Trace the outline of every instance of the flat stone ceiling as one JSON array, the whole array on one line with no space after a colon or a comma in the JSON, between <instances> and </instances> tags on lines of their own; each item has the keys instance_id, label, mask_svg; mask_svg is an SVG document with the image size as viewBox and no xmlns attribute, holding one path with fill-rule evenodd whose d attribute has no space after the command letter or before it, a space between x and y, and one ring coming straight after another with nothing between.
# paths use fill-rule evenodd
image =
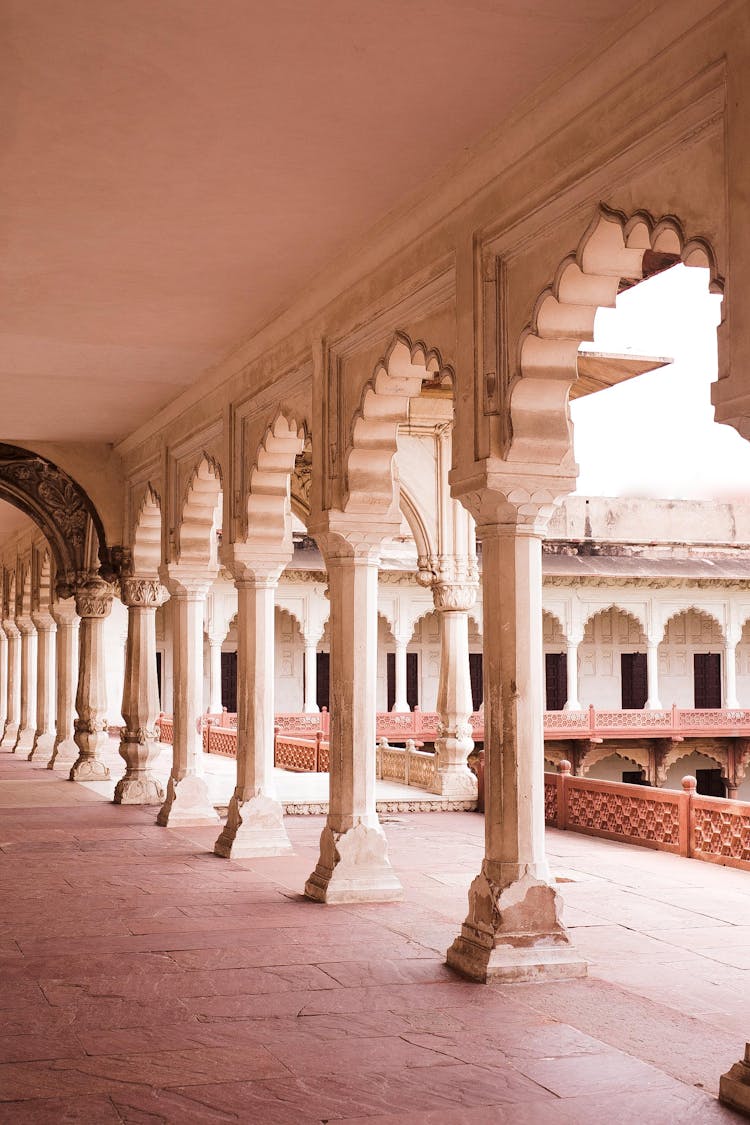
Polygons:
<instances>
[{"instance_id":1,"label":"flat stone ceiling","mask_svg":"<svg viewBox=\"0 0 750 1125\"><path fill-rule=\"evenodd\" d=\"M589 46L633 5L619 0L340 0L100 0L9 0L5 7L0 89L5 127L0 164L0 203L4 217L0 318L0 437L12 440L117 440L133 430L281 309L347 245L499 123L536 86Z\"/></svg>"}]
</instances>

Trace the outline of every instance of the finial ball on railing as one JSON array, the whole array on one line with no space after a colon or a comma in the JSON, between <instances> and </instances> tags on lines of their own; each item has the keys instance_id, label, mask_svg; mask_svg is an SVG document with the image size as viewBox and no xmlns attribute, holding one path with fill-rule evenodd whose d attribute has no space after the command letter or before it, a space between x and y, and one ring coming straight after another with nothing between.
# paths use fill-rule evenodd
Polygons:
<instances>
[{"instance_id":1,"label":"finial ball on railing","mask_svg":"<svg viewBox=\"0 0 750 1125\"><path fill-rule=\"evenodd\" d=\"M570 775L572 772L572 766L571 762L563 758L558 764L557 768L559 773L565 775Z\"/></svg>"},{"instance_id":2,"label":"finial ball on railing","mask_svg":"<svg viewBox=\"0 0 750 1125\"><path fill-rule=\"evenodd\" d=\"M683 790L689 793L696 793L697 789L697 779L691 775L686 775L681 782Z\"/></svg>"}]
</instances>

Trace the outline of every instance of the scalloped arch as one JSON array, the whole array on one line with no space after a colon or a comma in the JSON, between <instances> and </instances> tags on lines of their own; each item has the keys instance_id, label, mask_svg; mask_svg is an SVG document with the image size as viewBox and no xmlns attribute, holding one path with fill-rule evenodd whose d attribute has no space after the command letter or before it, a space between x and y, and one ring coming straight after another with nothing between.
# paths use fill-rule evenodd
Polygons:
<instances>
[{"instance_id":1,"label":"scalloped arch","mask_svg":"<svg viewBox=\"0 0 750 1125\"><path fill-rule=\"evenodd\" d=\"M132 564L134 575L152 577L157 576L161 560L162 524L160 497L149 481L139 508L134 527L132 551Z\"/></svg>"},{"instance_id":2,"label":"scalloped arch","mask_svg":"<svg viewBox=\"0 0 750 1125\"><path fill-rule=\"evenodd\" d=\"M642 769L647 773L649 768L648 752L638 747L628 748L627 753L621 749L611 749L605 745L593 748L584 753L581 761L580 770L581 776L587 777L591 768L610 757L619 759L624 762L630 762Z\"/></svg>"},{"instance_id":3,"label":"scalloped arch","mask_svg":"<svg viewBox=\"0 0 750 1125\"><path fill-rule=\"evenodd\" d=\"M21 561L21 576L17 593L16 612L16 616L29 617L32 611L32 561L30 557Z\"/></svg>"},{"instance_id":4,"label":"scalloped arch","mask_svg":"<svg viewBox=\"0 0 750 1125\"><path fill-rule=\"evenodd\" d=\"M666 634L667 626L677 618L692 612L698 616L706 618L714 622L718 627L723 640L725 637L725 626L718 616L711 609L704 606L699 606L695 604L691 604L672 613L664 620L662 634L662 644Z\"/></svg>"},{"instance_id":5,"label":"scalloped arch","mask_svg":"<svg viewBox=\"0 0 750 1125\"><path fill-rule=\"evenodd\" d=\"M542 614L542 619L546 616L552 619L557 625L561 634L565 639L566 632L563 619L557 612L546 607L543 607Z\"/></svg>"},{"instance_id":6,"label":"scalloped arch","mask_svg":"<svg viewBox=\"0 0 750 1125\"><path fill-rule=\"evenodd\" d=\"M397 449L398 425L408 420L408 400L419 395L424 381L454 382L453 368L446 364L437 349L428 347L423 341L412 342L408 335L399 331L394 336L383 358L377 363L373 375L364 387L352 424L346 466L344 510L351 513L385 515L394 512L398 502L398 480L393 464Z\"/></svg>"},{"instance_id":7,"label":"scalloped arch","mask_svg":"<svg viewBox=\"0 0 750 1125\"><path fill-rule=\"evenodd\" d=\"M694 746L690 746L683 743L670 749L666 754L660 768L660 774L665 778L668 770L683 758L698 754L715 762L722 770L725 777L728 763L726 754L722 757L722 751L712 748L702 748L698 749Z\"/></svg>"},{"instance_id":8,"label":"scalloped arch","mask_svg":"<svg viewBox=\"0 0 750 1125\"><path fill-rule=\"evenodd\" d=\"M593 340L595 314L600 307L614 307L620 284L634 283L679 263L707 268L710 274L709 288L713 292L723 292L723 281L718 272L715 255L709 243L700 237L687 237L678 219L670 215L657 220L646 211L637 211L630 216L600 204L577 249L561 262L551 283L537 296L530 322L519 337L519 375L510 391L511 440L507 460L559 465L572 456L572 427L568 409L569 393L577 378L578 349L582 342Z\"/></svg>"},{"instance_id":9,"label":"scalloped arch","mask_svg":"<svg viewBox=\"0 0 750 1125\"><path fill-rule=\"evenodd\" d=\"M632 607L625 607L614 601L606 605L595 608L582 620L582 624L584 631L588 625L595 617L608 612L614 609L625 616L635 621L639 626L643 635L643 643L646 643L647 627L646 623Z\"/></svg>"},{"instance_id":10,"label":"scalloped arch","mask_svg":"<svg viewBox=\"0 0 750 1125\"><path fill-rule=\"evenodd\" d=\"M222 496L222 476L220 467L215 458L204 452L191 474L186 489L178 535L178 562L201 567L214 567L218 564L216 534Z\"/></svg>"},{"instance_id":11,"label":"scalloped arch","mask_svg":"<svg viewBox=\"0 0 750 1125\"><path fill-rule=\"evenodd\" d=\"M297 457L304 448L305 428L280 408L266 430L249 474L245 515L245 527L246 541L270 551L292 552L290 483Z\"/></svg>"}]
</instances>

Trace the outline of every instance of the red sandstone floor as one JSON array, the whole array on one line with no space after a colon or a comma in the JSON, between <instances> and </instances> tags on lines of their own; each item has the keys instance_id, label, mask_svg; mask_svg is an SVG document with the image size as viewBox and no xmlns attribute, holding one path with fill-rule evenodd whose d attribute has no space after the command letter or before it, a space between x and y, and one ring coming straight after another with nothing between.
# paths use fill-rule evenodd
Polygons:
<instances>
[{"instance_id":1,"label":"red sandstone floor","mask_svg":"<svg viewBox=\"0 0 750 1125\"><path fill-rule=\"evenodd\" d=\"M549 985L479 986L462 981L443 966L443 954L465 912L466 889L480 862L482 821L477 814L402 815L386 823L393 861L407 891L403 905L324 907L304 901L298 893L314 863L320 819L296 818L288 822L297 855L286 859L228 862L209 854L216 830L171 831L154 827L154 810L115 807L95 793L2 752L0 759L0 965L0 1122L68 1123L246 1122L261 1125L324 1122L429 1125L662 1125L740 1121L713 1099L720 1074L739 1058L750 1031L750 874L568 834L549 833L549 847L575 941L591 962L589 980Z\"/></svg>"}]
</instances>

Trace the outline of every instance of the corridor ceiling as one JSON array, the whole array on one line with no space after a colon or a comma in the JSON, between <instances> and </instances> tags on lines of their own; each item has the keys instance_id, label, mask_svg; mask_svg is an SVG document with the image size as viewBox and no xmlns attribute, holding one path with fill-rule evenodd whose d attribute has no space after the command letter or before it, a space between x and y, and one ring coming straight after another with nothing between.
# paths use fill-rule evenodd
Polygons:
<instances>
[{"instance_id":1,"label":"corridor ceiling","mask_svg":"<svg viewBox=\"0 0 750 1125\"><path fill-rule=\"evenodd\" d=\"M0 438L18 441L116 440L128 434L291 302L320 271L363 234L469 150L539 85L588 49L634 6L619 0L207 0L5 0L0 72L4 124L0 179L3 244L0 313Z\"/></svg>"}]
</instances>

